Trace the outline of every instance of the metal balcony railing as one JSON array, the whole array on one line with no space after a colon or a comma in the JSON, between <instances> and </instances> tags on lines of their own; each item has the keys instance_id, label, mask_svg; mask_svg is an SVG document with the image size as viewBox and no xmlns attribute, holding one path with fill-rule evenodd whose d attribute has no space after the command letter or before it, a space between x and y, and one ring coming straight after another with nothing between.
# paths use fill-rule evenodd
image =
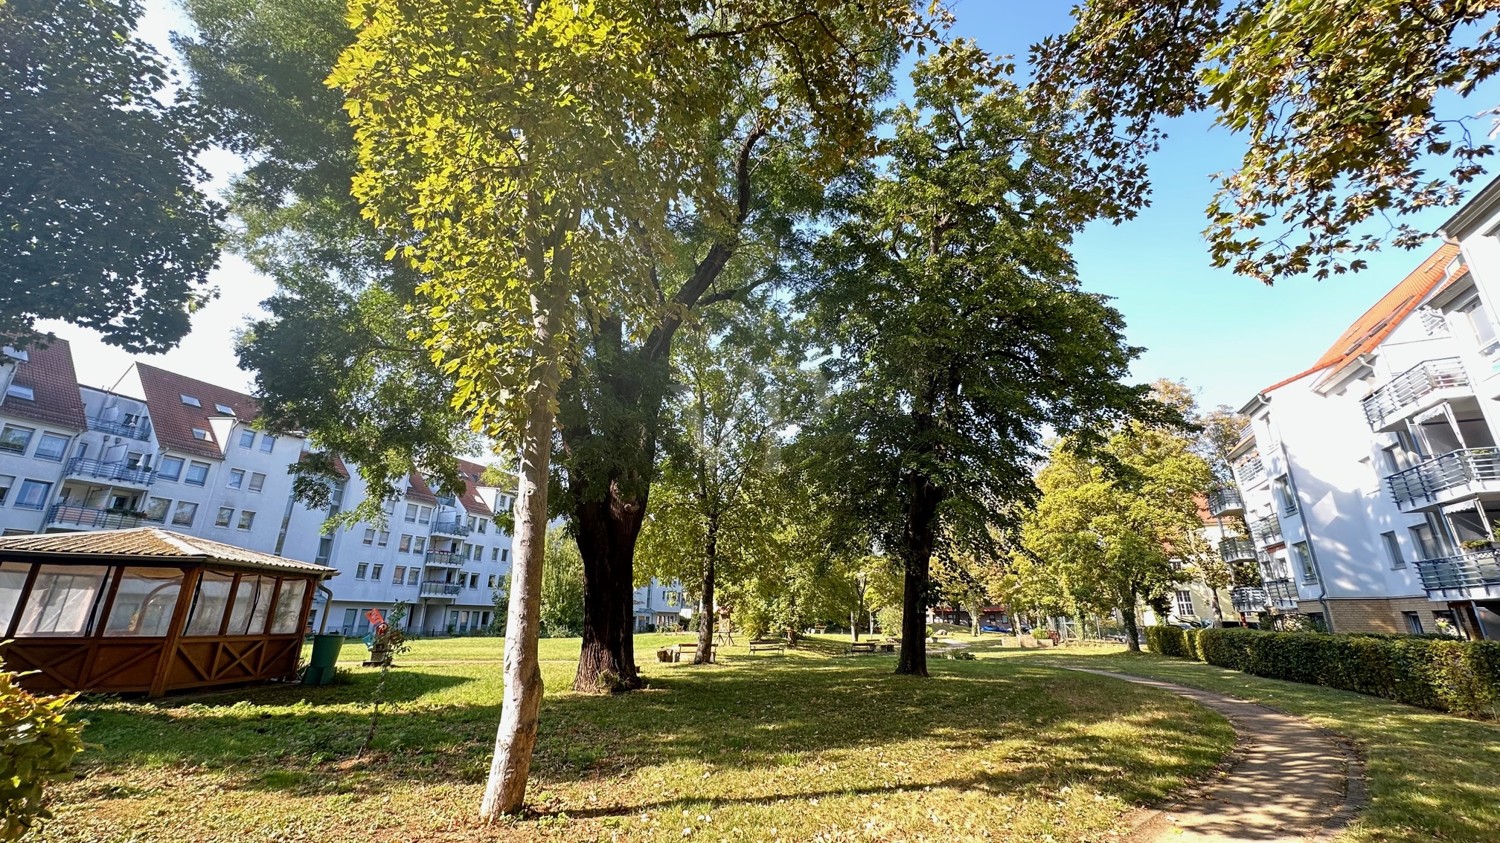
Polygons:
<instances>
[{"instance_id":1,"label":"metal balcony railing","mask_svg":"<svg viewBox=\"0 0 1500 843\"><path fill-rule=\"evenodd\" d=\"M88 421L88 427L92 430L140 441L147 441L152 433L149 421L143 421L133 424L126 424L119 421L102 419L97 417L90 417Z\"/></svg>"},{"instance_id":2,"label":"metal balcony railing","mask_svg":"<svg viewBox=\"0 0 1500 843\"><path fill-rule=\"evenodd\" d=\"M425 597L452 598L458 595L461 587L456 584L437 582L422 582L420 586L420 596Z\"/></svg>"},{"instance_id":3,"label":"metal balcony railing","mask_svg":"<svg viewBox=\"0 0 1500 843\"><path fill-rule=\"evenodd\" d=\"M461 567L467 558L455 552L439 551L428 551L425 556L425 563L429 565L454 568Z\"/></svg>"},{"instance_id":4,"label":"metal balcony railing","mask_svg":"<svg viewBox=\"0 0 1500 843\"><path fill-rule=\"evenodd\" d=\"M1243 510L1243 502L1238 490L1227 488L1221 488L1209 493L1207 500L1208 508L1211 515L1216 516L1235 511Z\"/></svg>"},{"instance_id":5,"label":"metal balcony railing","mask_svg":"<svg viewBox=\"0 0 1500 843\"><path fill-rule=\"evenodd\" d=\"M1255 587L1236 587L1231 592L1231 601L1235 612L1250 614L1257 613L1265 610L1269 604L1266 592L1263 588Z\"/></svg>"},{"instance_id":6,"label":"metal balcony railing","mask_svg":"<svg viewBox=\"0 0 1500 843\"><path fill-rule=\"evenodd\" d=\"M133 513L85 507L73 506L59 503L52 506L47 515L47 525L51 525L101 529L119 529L134 528L155 523L159 523Z\"/></svg>"},{"instance_id":7,"label":"metal balcony railing","mask_svg":"<svg viewBox=\"0 0 1500 843\"><path fill-rule=\"evenodd\" d=\"M1460 490L1478 483L1500 483L1500 451L1492 447L1457 450L1425 461L1418 465L1386 477L1388 489L1398 506L1407 506L1432 501L1445 492Z\"/></svg>"},{"instance_id":8,"label":"metal balcony railing","mask_svg":"<svg viewBox=\"0 0 1500 843\"><path fill-rule=\"evenodd\" d=\"M1500 595L1500 551L1486 550L1429 560L1417 560L1417 565L1423 588L1428 591L1467 590L1488 590Z\"/></svg>"},{"instance_id":9,"label":"metal balcony railing","mask_svg":"<svg viewBox=\"0 0 1500 843\"><path fill-rule=\"evenodd\" d=\"M1233 562L1243 560L1251 560L1256 558L1255 544L1246 538L1228 538L1221 541L1219 545L1219 551L1224 562Z\"/></svg>"},{"instance_id":10,"label":"metal balcony railing","mask_svg":"<svg viewBox=\"0 0 1500 843\"><path fill-rule=\"evenodd\" d=\"M1394 377L1391 381L1361 401L1367 422L1373 429L1378 429L1392 416L1413 405L1436 390L1469 386L1469 381L1458 358L1445 358L1423 362Z\"/></svg>"},{"instance_id":11,"label":"metal balcony railing","mask_svg":"<svg viewBox=\"0 0 1500 843\"><path fill-rule=\"evenodd\" d=\"M1259 454L1255 454L1243 461L1236 467L1235 472L1242 485L1251 485L1264 478L1265 474L1264 464Z\"/></svg>"},{"instance_id":12,"label":"metal balcony railing","mask_svg":"<svg viewBox=\"0 0 1500 843\"><path fill-rule=\"evenodd\" d=\"M467 537L470 532L469 526L460 521L442 521L440 522L434 522L431 528L433 534L456 537Z\"/></svg>"},{"instance_id":13,"label":"metal balcony railing","mask_svg":"<svg viewBox=\"0 0 1500 843\"><path fill-rule=\"evenodd\" d=\"M119 462L107 463L96 460L79 457L71 460L66 467L65 476L74 477L86 477L149 487L154 481L155 474L153 470Z\"/></svg>"},{"instance_id":14,"label":"metal balcony railing","mask_svg":"<svg viewBox=\"0 0 1500 843\"><path fill-rule=\"evenodd\" d=\"M1268 604L1271 608L1281 611L1296 611L1299 607L1299 597L1297 587L1291 579L1276 579L1263 582Z\"/></svg>"},{"instance_id":15,"label":"metal balcony railing","mask_svg":"<svg viewBox=\"0 0 1500 843\"><path fill-rule=\"evenodd\" d=\"M1250 527L1257 543L1262 547L1282 543L1284 539L1278 516L1272 515L1258 520Z\"/></svg>"}]
</instances>

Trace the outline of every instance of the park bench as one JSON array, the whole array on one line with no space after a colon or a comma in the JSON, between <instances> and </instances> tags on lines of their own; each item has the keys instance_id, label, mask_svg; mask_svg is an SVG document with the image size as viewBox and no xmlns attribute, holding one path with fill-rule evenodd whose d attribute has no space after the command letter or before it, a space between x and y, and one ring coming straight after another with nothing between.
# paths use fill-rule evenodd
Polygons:
<instances>
[{"instance_id":1,"label":"park bench","mask_svg":"<svg viewBox=\"0 0 1500 843\"><path fill-rule=\"evenodd\" d=\"M773 650L780 653L784 653L785 647L785 642L777 639L759 639L753 640L749 643L749 652L752 654L764 651L768 652Z\"/></svg>"},{"instance_id":2,"label":"park bench","mask_svg":"<svg viewBox=\"0 0 1500 843\"><path fill-rule=\"evenodd\" d=\"M849 653L875 653L878 645L875 641L864 641L862 642L852 642L849 646Z\"/></svg>"}]
</instances>

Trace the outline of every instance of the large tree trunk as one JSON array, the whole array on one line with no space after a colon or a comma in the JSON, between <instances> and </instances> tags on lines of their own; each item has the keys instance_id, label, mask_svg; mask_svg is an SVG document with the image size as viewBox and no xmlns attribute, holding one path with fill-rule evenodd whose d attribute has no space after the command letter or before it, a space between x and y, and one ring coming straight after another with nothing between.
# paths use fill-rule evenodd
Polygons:
<instances>
[{"instance_id":1,"label":"large tree trunk","mask_svg":"<svg viewBox=\"0 0 1500 843\"><path fill-rule=\"evenodd\" d=\"M1125 627L1127 648L1130 653L1137 653L1141 652L1136 608L1137 594L1132 588L1126 596L1125 605L1122 609L1123 622Z\"/></svg>"},{"instance_id":2,"label":"large tree trunk","mask_svg":"<svg viewBox=\"0 0 1500 843\"><path fill-rule=\"evenodd\" d=\"M926 616L930 577L930 561L936 543L937 525L937 511L942 499L942 492L926 477L913 473L906 478L909 494L908 510L901 551L904 567L902 638L896 674L928 676L926 653Z\"/></svg>"},{"instance_id":3,"label":"large tree trunk","mask_svg":"<svg viewBox=\"0 0 1500 843\"><path fill-rule=\"evenodd\" d=\"M640 688L641 682L634 658L633 645L634 604L633 557L645 509L645 494L635 501L613 494L604 500L581 502L575 510L576 538L584 564L584 625L579 664L573 686L576 691L588 693L616 692Z\"/></svg>"},{"instance_id":4,"label":"large tree trunk","mask_svg":"<svg viewBox=\"0 0 1500 843\"><path fill-rule=\"evenodd\" d=\"M527 399L527 421L521 440L514 541L515 551L512 565L507 630L504 646L504 686L501 717L496 736L490 772L481 807L481 817L487 820L522 810L536 738L543 689L537 651L540 622L542 568L546 542L549 467L555 418L553 407L560 380L560 368L556 346L562 295L548 300L534 301L534 349L536 365L540 366L535 387ZM566 254L554 258L554 280L568 277Z\"/></svg>"},{"instance_id":5,"label":"large tree trunk","mask_svg":"<svg viewBox=\"0 0 1500 843\"><path fill-rule=\"evenodd\" d=\"M703 664L711 662L715 619L716 615L714 606L715 600L716 561L718 523L716 518L709 521L705 546L705 563L703 573L699 611L698 647L693 664Z\"/></svg>"}]
</instances>

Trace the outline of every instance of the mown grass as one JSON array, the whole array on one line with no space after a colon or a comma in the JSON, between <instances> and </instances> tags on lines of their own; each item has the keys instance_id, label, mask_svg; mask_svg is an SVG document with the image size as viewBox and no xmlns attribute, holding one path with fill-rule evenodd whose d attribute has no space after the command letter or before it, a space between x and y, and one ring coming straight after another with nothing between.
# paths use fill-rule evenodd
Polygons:
<instances>
[{"instance_id":1,"label":"mown grass","mask_svg":"<svg viewBox=\"0 0 1500 843\"><path fill-rule=\"evenodd\" d=\"M650 687L639 693L606 698L569 693L578 640L543 641L546 697L530 795L536 813L494 830L474 820L488 764L500 697L500 641L493 639L419 641L388 678L392 708L382 717L373 755L354 758L365 732L376 671L357 667L363 648L353 641L340 666L353 665L348 683L322 688L266 687L148 702L92 699L76 707L89 724L77 779L58 788L57 819L33 837L46 841L262 840L760 840L969 839L1086 841L1112 839L1132 807L1154 802L1212 767L1233 743L1227 723L1211 712L1163 692L1033 663L1007 660L934 661L930 681L892 676L892 656L839 656L832 645L780 655L748 656L743 646L722 651L720 665L658 664L653 649L683 638L640 636L636 648Z\"/></svg>"},{"instance_id":2,"label":"mown grass","mask_svg":"<svg viewBox=\"0 0 1500 843\"><path fill-rule=\"evenodd\" d=\"M1262 678L1186 660L1148 655L1127 655L1120 648L1005 652L1009 664L1081 666L1159 679L1255 701L1307 719L1356 743L1366 758L1370 803L1361 816L1338 838L1342 841L1370 843L1396 841L1468 841L1490 843L1500 839L1500 726L1450 716L1355 693Z\"/></svg>"}]
</instances>

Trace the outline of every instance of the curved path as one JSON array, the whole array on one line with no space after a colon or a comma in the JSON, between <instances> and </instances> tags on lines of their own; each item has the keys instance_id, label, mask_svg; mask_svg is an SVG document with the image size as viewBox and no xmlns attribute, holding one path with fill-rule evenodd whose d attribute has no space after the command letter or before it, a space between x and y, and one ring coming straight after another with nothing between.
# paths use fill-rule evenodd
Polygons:
<instances>
[{"instance_id":1,"label":"curved path","mask_svg":"<svg viewBox=\"0 0 1500 843\"><path fill-rule=\"evenodd\" d=\"M1159 688L1191 699L1224 715L1234 727L1238 742L1221 771L1161 809L1142 812L1129 839L1135 843L1290 843L1329 840L1354 817L1365 801L1363 761L1349 744L1300 718L1228 696L1154 680L1110 672L1072 668L1086 672Z\"/></svg>"}]
</instances>

